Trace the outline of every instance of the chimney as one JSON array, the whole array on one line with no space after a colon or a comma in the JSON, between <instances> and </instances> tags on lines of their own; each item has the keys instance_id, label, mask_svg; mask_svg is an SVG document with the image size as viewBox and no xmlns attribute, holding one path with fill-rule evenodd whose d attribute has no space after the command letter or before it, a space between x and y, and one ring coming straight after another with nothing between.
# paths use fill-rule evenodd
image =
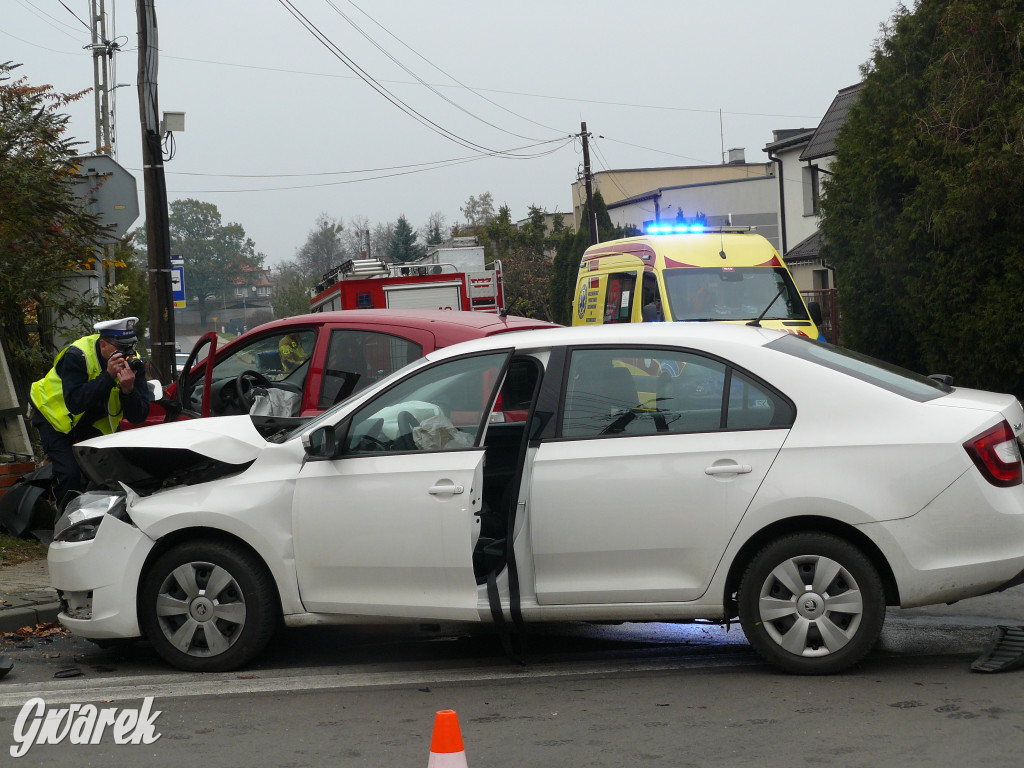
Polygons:
<instances>
[{"instance_id":1,"label":"chimney","mask_svg":"<svg viewBox=\"0 0 1024 768\"><path fill-rule=\"evenodd\" d=\"M728 150L728 164L745 164L745 148L732 148Z\"/></svg>"}]
</instances>

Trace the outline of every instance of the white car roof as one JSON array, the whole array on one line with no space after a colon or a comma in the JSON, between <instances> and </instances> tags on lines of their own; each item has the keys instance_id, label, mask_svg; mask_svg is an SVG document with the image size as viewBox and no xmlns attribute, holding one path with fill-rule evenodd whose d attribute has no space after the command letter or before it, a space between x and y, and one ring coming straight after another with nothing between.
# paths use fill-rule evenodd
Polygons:
<instances>
[{"instance_id":1,"label":"white car roof","mask_svg":"<svg viewBox=\"0 0 1024 768\"><path fill-rule=\"evenodd\" d=\"M758 347L787 334L776 330L731 323L699 322L669 322L665 323L620 324L585 326L519 331L461 343L428 354L427 359L435 360L476 351L514 347L518 350L542 349L560 346L592 345L596 344L698 346L721 344Z\"/></svg>"}]
</instances>

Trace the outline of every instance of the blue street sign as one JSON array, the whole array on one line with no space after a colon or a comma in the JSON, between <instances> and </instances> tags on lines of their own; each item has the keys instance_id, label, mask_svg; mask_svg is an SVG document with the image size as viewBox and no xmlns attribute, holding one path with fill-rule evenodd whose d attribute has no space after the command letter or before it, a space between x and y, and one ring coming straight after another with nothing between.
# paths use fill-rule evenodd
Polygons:
<instances>
[{"instance_id":1,"label":"blue street sign","mask_svg":"<svg viewBox=\"0 0 1024 768\"><path fill-rule=\"evenodd\" d=\"M171 273L173 305L175 309L182 309L186 307L186 301L184 279L184 267L183 258L176 255L171 255Z\"/></svg>"}]
</instances>

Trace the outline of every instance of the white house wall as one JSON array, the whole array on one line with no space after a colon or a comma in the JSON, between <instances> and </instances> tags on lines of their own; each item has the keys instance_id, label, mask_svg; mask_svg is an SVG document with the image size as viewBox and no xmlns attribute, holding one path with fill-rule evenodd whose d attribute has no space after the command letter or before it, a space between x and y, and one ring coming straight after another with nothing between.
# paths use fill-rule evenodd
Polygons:
<instances>
[{"instance_id":1,"label":"white house wall","mask_svg":"<svg viewBox=\"0 0 1024 768\"><path fill-rule=\"evenodd\" d=\"M782 173L785 203L786 245L788 250L819 230L820 219L819 215L805 212L805 197L810 191L805 189L808 180L804 170L808 164L799 160L799 155L807 145L803 143L774 153L782 162ZM813 163L825 172L830 168L832 157L818 159ZM818 172L819 195L821 182L828 176L824 172Z\"/></svg>"}]
</instances>

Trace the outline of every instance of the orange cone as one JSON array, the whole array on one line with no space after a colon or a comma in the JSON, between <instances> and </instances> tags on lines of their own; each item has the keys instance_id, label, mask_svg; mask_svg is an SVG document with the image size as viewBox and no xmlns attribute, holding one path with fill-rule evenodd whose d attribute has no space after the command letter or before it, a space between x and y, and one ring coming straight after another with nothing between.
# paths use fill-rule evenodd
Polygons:
<instances>
[{"instance_id":1,"label":"orange cone","mask_svg":"<svg viewBox=\"0 0 1024 768\"><path fill-rule=\"evenodd\" d=\"M456 712L452 710L443 710L436 713L428 764L428 768L468 768L460 729Z\"/></svg>"}]
</instances>

